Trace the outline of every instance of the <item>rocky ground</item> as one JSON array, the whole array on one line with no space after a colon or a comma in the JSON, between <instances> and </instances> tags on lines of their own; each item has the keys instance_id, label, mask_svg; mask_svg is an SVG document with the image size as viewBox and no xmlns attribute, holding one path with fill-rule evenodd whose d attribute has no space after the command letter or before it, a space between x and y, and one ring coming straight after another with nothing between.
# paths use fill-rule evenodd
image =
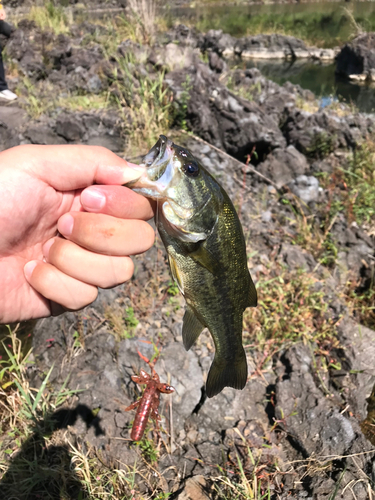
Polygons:
<instances>
[{"instance_id":1,"label":"rocky ground","mask_svg":"<svg viewBox=\"0 0 375 500\"><path fill-rule=\"evenodd\" d=\"M64 431L65 441L43 450L53 458L57 451L69 461L67 442L103 466L123 472L129 492L124 498L176 498L369 499L375 494L374 437L371 411L367 417L367 401L375 381L374 261L375 255L374 119L339 103L321 110L313 94L289 83L282 87L264 78L258 70L229 69L223 57L226 45L233 46L233 38L216 32L203 35L182 26L160 35L152 46L124 39L111 46L111 27L86 21L58 34L38 28L32 21L20 21L6 47L10 87L19 89L19 102L0 106L0 142L2 150L22 143L47 144L81 143L102 145L120 154L149 146L145 138L162 131L190 149L224 186L238 209L248 245L249 266L259 292L259 306L244 316L244 339L251 376L243 392L227 388L212 400L205 397L204 382L214 352L210 336L204 332L192 350L185 353L181 337L183 302L173 286L160 239L147 254L135 257L136 271L131 282L112 290L102 290L97 301L83 311L39 321L33 330L33 366L27 370L31 386L39 388L51 365L50 388L60 387L69 374L68 388L80 391L54 413L55 433ZM168 381L177 391L171 396L163 396L160 412L163 417L161 435L151 431L141 445L132 444L128 434L134 414L123 411L140 393L130 377L146 366L136 352L151 358L157 348L161 353L156 366L162 381ZM158 104L168 111L170 119L148 130L146 119L137 119L147 95L144 90L145 82L161 83L162 97ZM16 493L20 478L16 472L28 445L24 443L8 462L9 468L0 485L0 491ZM301 44L277 36L273 50ZM86 498L73 480L69 498ZM23 469L23 478L34 471ZM8 448L12 438L5 437Z\"/></svg>"}]
</instances>

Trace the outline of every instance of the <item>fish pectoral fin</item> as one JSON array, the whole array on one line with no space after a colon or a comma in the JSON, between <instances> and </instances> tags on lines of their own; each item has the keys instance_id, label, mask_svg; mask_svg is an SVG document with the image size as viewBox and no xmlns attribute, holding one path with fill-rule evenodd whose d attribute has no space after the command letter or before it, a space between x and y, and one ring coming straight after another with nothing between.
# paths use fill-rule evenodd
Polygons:
<instances>
[{"instance_id":1,"label":"fish pectoral fin","mask_svg":"<svg viewBox=\"0 0 375 500\"><path fill-rule=\"evenodd\" d=\"M187 351L191 348L205 327L196 316L191 308L187 306L183 319L183 323L182 332L183 342L184 346Z\"/></svg>"},{"instance_id":2,"label":"fish pectoral fin","mask_svg":"<svg viewBox=\"0 0 375 500\"><path fill-rule=\"evenodd\" d=\"M181 273L180 273L176 262L174 258L168 253L168 258L172 275L172 276L178 287L181 293L184 295L184 287L182 278Z\"/></svg>"},{"instance_id":3,"label":"fish pectoral fin","mask_svg":"<svg viewBox=\"0 0 375 500\"><path fill-rule=\"evenodd\" d=\"M220 264L212 253L208 250L204 244L201 244L198 249L193 251L188 254L191 258L203 267L213 274L216 274L220 269Z\"/></svg>"},{"instance_id":4,"label":"fish pectoral fin","mask_svg":"<svg viewBox=\"0 0 375 500\"><path fill-rule=\"evenodd\" d=\"M245 307L256 307L257 305L257 292L254 284L250 275L250 283L248 297Z\"/></svg>"}]
</instances>

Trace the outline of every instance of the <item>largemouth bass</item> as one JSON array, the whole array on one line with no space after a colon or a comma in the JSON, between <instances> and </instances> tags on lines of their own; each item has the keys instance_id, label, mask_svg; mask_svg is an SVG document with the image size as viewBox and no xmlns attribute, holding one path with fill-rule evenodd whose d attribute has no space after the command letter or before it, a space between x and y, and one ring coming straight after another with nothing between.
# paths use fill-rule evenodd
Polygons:
<instances>
[{"instance_id":1,"label":"largemouth bass","mask_svg":"<svg viewBox=\"0 0 375 500\"><path fill-rule=\"evenodd\" d=\"M186 309L183 320L182 335L185 349L189 350L205 327L211 332L215 346L215 356L207 377L206 392L208 397L213 397L227 386L243 390L247 379L247 362L242 343L243 312L248 306L257 306L257 294L247 266L246 246L241 224L234 207L227 194L220 185L188 150L175 144L164 135L159 140L144 158L142 164L148 168L139 179L128 184L134 191L157 201L158 207L155 220L161 238L167 251L172 275L186 301Z\"/></svg>"}]
</instances>

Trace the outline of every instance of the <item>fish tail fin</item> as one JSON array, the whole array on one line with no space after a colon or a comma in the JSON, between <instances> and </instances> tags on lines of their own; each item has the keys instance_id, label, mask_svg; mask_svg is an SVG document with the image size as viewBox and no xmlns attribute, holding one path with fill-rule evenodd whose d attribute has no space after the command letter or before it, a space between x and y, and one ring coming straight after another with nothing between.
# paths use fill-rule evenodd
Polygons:
<instances>
[{"instance_id":1,"label":"fish tail fin","mask_svg":"<svg viewBox=\"0 0 375 500\"><path fill-rule=\"evenodd\" d=\"M218 394L226 387L232 387L239 390L243 389L246 383L248 374L246 357L245 352L242 347L242 351L237 355L235 360L227 360L215 355L215 357L209 372L206 384L206 395L210 398Z\"/></svg>"}]
</instances>

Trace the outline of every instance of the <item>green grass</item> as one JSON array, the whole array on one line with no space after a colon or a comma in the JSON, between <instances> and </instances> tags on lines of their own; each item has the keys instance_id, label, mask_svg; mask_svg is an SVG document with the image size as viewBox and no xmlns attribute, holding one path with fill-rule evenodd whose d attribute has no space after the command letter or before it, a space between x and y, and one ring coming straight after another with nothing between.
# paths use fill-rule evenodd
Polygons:
<instances>
[{"instance_id":1,"label":"green grass","mask_svg":"<svg viewBox=\"0 0 375 500\"><path fill-rule=\"evenodd\" d=\"M51 0L45 1L43 6L32 6L27 17L35 23L41 30L50 31L57 35L62 33L65 34L69 32L69 26L72 22L67 11L62 6Z\"/></svg>"},{"instance_id":2,"label":"green grass","mask_svg":"<svg viewBox=\"0 0 375 500\"><path fill-rule=\"evenodd\" d=\"M353 4L351 13L336 4L322 4L316 3L302 4L235 6L202 6L194 16L187 19L181 18L181 21L195 26L201 31L205 32L211 29L220 29L236 37L251 35L276 33L293 36L302 39L308 44L323 47L331 47L343 44L357 33L360 28L367 32L375 29L375 9L368 2L362 5Z\"/></svg>"}]
</instances>

